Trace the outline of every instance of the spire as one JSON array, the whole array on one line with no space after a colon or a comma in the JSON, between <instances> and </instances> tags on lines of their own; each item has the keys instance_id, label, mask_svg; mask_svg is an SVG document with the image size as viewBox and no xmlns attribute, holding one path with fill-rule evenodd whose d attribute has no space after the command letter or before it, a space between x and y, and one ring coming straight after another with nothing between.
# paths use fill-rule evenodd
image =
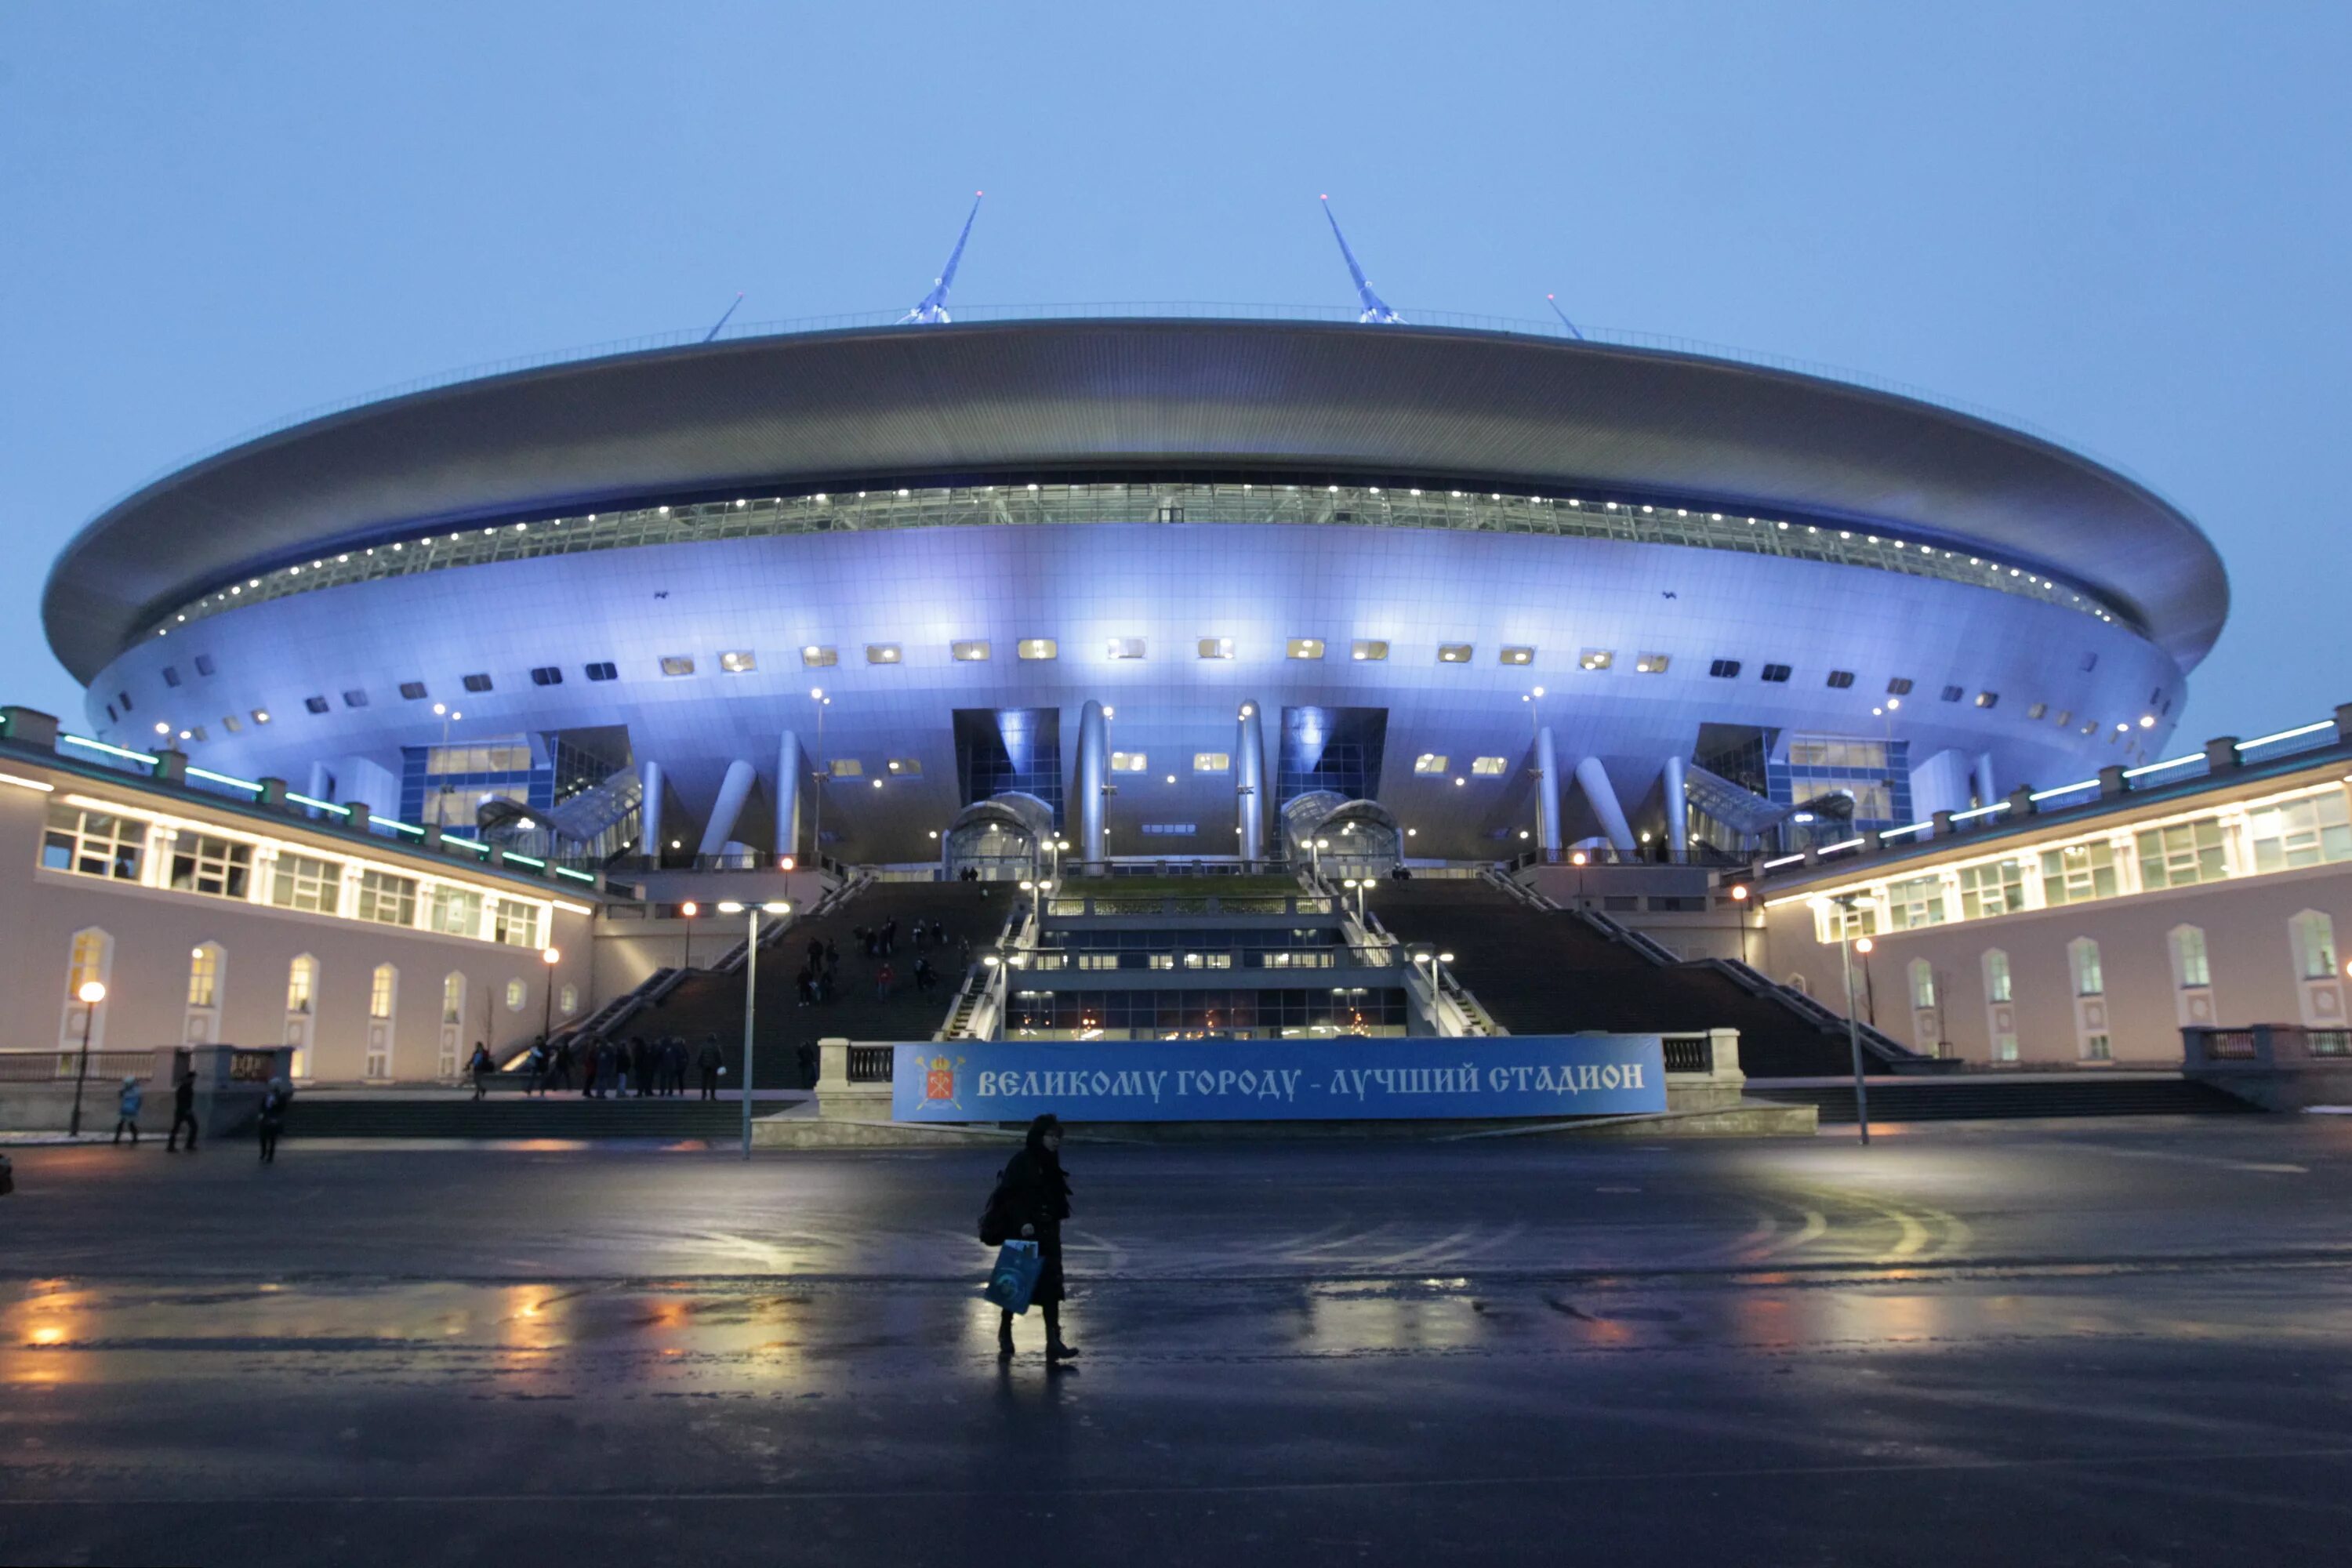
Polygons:
<instances>
[{"instance_id":1,"label":"spire","mask_svg":"<svg viewBox=\"0 0 2352 1568\"><path fill-rule=\"evenodd\" d=\"M1565 312L1558 306L1555 296L1547 293L1548 301L1570 336L1580 341L1584 340L1584 334L1565 314Z\"/></svg>"},{"instance_id":2,"label":"spire","mask_svg":"<svg viewBox=\"0 0 2352 1568\"><path fill-rule=\"evenodd\" d=\"M707 343L715 340L725 326L743 300L744 294L740 291L702 342Z\"/></svg>"},{"instance_id":3,"label":"spire","mask_svg":"<svg viewBox=\"0 0 2352 1568\"><path fill-rule=\"evenodd\" d=\"M942 272L935 280L932 289L901 320L902 323L946 323L951 320L946 309L947 300L984 191L976 193L974 203Z\"/></svg>"},{"instance_id":4,"label":"spire","mask_svg":"<svg viewBox=\"0 0 2352 1568\"><path fill-rule=\"evenodd\" d=\"M1321 196L1326 215L1348 267L1360 303L1360 321L1366 323L1402 324L1403 319L1376 294L1352 253L1328 205L1328 195Z\"/></svg>"}]
</instances>

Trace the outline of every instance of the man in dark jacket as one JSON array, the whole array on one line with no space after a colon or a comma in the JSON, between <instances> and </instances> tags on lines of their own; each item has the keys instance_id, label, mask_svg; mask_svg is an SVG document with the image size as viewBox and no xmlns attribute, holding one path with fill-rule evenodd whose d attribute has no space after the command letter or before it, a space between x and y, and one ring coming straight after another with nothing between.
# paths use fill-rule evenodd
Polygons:
<instances>
[{"instance_id":1,"label":"man in dark jacket","mask_svg":"<svg viewBox=\"0 0 2352 1568\"><path fill-rule=\"evenodd\" d=\"M1066 1294L1060 1226L1071 1215L1070 1184L1057 1157L1063 1136L1059 1120L1050 1113L1038 1116L1029 1128L1024 1147L1003 1169L997 1199L1008 1235L1038 1243L1041 1269L1030 1300L1042 1309L1047 1337L1046 1356L1050 1364L1074 1358L1081 1352L1063 1341L1059 1324L1059 1306ZM999 1357L1009 1359L1014 1352L1012 1311L1000 1314Z\"/></svg>"},{"instance_id":2,"label":"man in dark jacket","mask_svg":"<svg viewBox=\"0 0 2352 1568\"><path fill-rule=\"evenodd\" d=\"M188 1152L195 1152L197 1145L198 1124L192 1110L196 1084L196 1076L193 1068L183 1071L175 1080L173 1094L173 1119L167 1142L167 1152L176 1152L182 1127L186 1127Z\"/></svg>"},{"instance_id":3,"label":"man in dark jacket","mask_svg":"<svg viewBox=\"0 0 2352 1568\"><path fill-rule=\"evenodd\" d=\"M259 1106L257 1127L260 1148L260 1163L274 1163L278 1143L283 1129L287 1110L293 1096L290 1083L281 1077L272 1081Z\"/></svg>"},{"instance_id":4,"label":"man in dark jacket","mask_svg":"<svg viewBox=\"0 0 2352 1568\"><path fill-rule=\"evenodd\" d=\"M700 1099L714 1101L718 1097L718 1086L723 1064L723 1054L716 1033L707 1034L697 1059L699 1075Z\"/></svg>"}]
</instances>

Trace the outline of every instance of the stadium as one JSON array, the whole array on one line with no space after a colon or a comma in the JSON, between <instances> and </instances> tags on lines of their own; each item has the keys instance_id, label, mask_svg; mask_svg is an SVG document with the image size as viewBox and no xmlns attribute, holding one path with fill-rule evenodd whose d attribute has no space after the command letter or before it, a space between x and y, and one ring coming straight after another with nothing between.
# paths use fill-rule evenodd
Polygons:
<instances>
[{"instance_id":1,"label":"stadium","mask_svg":"<svg viewBox=\"0 0 2352 1568\"><path fill-rule=\"evenodd\" d=\"M46 628L103 741L181 749L198 763L580 866L737 864L783 856L1020 875L1058 835L1089 866L1144 858L1264 863L1341 829L1363 867L1591 851L1615 859L1782 854L2159 754L2186 682L2223 624L2228 585L2214 550L2189 519L2131 479L2041 437L1934 402L1723 355L1594 341L1540 328L1133 313L770 331L573 358L383 397L284 427L169 472L100 514L61 554L45 592Z\"/></svg>"}]
</instances>

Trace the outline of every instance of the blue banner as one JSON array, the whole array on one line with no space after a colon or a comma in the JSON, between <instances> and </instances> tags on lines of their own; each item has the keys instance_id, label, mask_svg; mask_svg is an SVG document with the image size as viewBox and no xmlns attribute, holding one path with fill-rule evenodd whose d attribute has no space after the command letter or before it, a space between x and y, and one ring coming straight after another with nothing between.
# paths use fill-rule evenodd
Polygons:
<instances>
[{"instance_id":1,"label":"blue banner","mask_svg":"<svg viewBox=\"0 0 2352 1568\"><path fill-rule=\"evenodd\" d=\"M1579 1035L1445 1038L1387 1037L1309 1040L1072 1042L943 1042L894 1047L893 1121L919 1122L1023 1121L1047 1111L1071 1121L1138 1121L1536 1118L1654 1113L1665 1110L1665 1079L1659 1036Z\"/></svg>"}]
</instances>

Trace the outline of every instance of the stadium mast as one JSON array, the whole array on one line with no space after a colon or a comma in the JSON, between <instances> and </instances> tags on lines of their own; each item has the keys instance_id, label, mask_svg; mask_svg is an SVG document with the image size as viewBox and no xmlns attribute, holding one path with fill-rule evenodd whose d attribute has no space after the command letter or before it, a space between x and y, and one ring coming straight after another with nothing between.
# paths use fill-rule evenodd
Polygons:
<instances>
[{"instance_id":1,"label":"stadium mast","mask_svg":"<svg viewBox=\"0 0 2352 1568\"><path fill-rule=\"evenodd\" d=\"M1360 302L1360 321L1364 323L1402 324L1403 319L1376 294L1350 249L1328 205L1328 197L1327 193L1321 196L1326 215L1348 267Z\"/></svg>"},{"instance_id":2,"label":"stadium mast","mask_svg":"<svg viewBox=\"0 0 2352 1568\"><path fill-rule=\"evenodd\" d=\"M1580 331L1558 305L1554 296L1548 293L1547 300L1562 324L1572 337L1582 342L1585 336Z\"/></svg>"},{"instance_id":3,"label":"stadium mast","mask_svg":"<svg viewBox=\"0 0 2352 1568\"><path fill-rule=\"evenodd\" d=\"M942 272L935 280L932 289L901 320L901 323L945 323L951 321L945 305L983 193L976 191L974 203Z\"/></svg>"},{"instance_id":4,"label":"stadium mast","mask_svg":"<svg viewBox=\"0 0 2352 1568\"><path fill-rule=\"evenodd\" d=\"M702 342L706 343L715 340L741 302L744 297L743 293L740 291Z\"/></svg>"}]
</instances>

